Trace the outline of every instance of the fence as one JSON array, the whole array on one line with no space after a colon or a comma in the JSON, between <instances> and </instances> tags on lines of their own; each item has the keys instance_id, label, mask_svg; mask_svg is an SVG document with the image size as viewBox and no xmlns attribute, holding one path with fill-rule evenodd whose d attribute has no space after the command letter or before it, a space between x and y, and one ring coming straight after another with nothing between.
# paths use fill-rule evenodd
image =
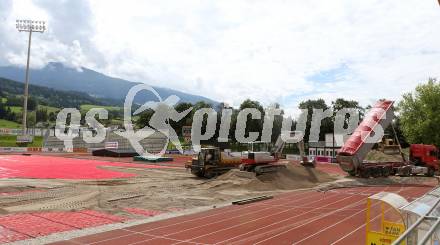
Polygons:
<instances>
[{"instance_id":1,"label":"fence","mask_svg":"<svg viewBox=\"0 0 440 245\"><path fill-rule=\"evenodd\" d=\"M37 128L27 128L26 133L27 135L38 136L45 136L45 134L51 129ZM23 135L23 130L21 129L1 128L0 128L0 135ZM51 130L52 132L54 131L52 130ZM54 133L53 134L54 136Z\"/></svg>"},{"instance_id":2,"label":"fence","mask_svg":"<svg viewBox=\"0 0 440 245\"><path fill-rule=\"evenodd\" d=\"M393 245L408 244L406 245L425 244L440 244L440 186L421 197L413 201L401 209L401 211L406 222L407 229L398 239L393 242Z\"/></svg>"}]
</instances>

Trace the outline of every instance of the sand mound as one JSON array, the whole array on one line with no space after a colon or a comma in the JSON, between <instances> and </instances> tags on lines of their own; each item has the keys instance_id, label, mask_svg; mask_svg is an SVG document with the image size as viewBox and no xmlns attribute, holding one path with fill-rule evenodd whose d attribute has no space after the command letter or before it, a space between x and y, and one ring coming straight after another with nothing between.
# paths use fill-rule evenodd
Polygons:
<instances>
[{"instance_id":1,"label":"sand mound","mask_svg":"<svg viewBox=\"0 0 440 245\"><path fill-rule=\"evenodd\" d=\"M259 191L284 190L306 188L317 186L319 184L335 180L335 178L317 169L304 167L303 166L287 165L287 168L278 171L257 176L254 173L242 172L238 170L232 170L220 176L213 180L206 183L207 187L218 190L239 188L243 189Z\"/></svg>"},{"instance_id":2,"label":"sand mound","mask_svg":"<svg viewBox=\"0 0 440 245\"><path fill-rule=\"evenodd\" d=\"M371 150L367 155L365 159L365 160L372 161L402 161L402 158L400 154L389 155L377 150Z\"/></svg>"}]
</instances>

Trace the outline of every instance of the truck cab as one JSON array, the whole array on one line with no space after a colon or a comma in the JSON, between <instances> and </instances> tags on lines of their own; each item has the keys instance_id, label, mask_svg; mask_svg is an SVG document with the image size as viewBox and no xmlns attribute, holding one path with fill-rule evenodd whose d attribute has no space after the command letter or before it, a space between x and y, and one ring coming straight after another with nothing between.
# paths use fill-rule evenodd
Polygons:
<instances>
[{"instance_id":1,"label":"truck cab","mask_svg":"<svg viewBox=\"0 0 440 245\"><path fill-rule=\"evenodd\" d=\"M436 146L432 145L416 144L412 144L410 147L410 161L414 163L414 165L419 166L424 166L432 168L436 171L439 170L439 150Z\"/></svg>"}]
</instances>

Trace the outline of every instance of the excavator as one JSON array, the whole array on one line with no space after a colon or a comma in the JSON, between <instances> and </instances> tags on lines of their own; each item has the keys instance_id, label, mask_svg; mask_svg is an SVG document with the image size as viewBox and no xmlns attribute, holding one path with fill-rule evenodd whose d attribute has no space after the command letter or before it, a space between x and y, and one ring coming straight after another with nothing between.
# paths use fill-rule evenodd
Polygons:
<instances>
[{"instance_id":1,"label":"excavator","mask_svg":"<svg viewBox=\"0 0 440 245\"><path fill-rule=\"evenodd\" d=\"M274 172L286 167L282 164L277 164L280 158L285 145L285 142L280 135L274 145L270 150L256 151L254 149L254 144L265 144L267 150L269 145L265 142L254 142L251 144L250 151L243 152L242 164L240 166L240 170L244 171L255 172L257 175L270 172ZM303 133L300 131L289 131L283 133L287 134L291 134L288 136L297 138L297 145L300 153L301 165L308 167L314 167L315 165L314 161L311 163L305 153L305 150L303 138Z\"/></svg>"},{"instance_id":2,"label":"excavator","mask_svg":"<svg viewBox=\"0 0 440 245\"><path fill-rule=\"evenodd\" d=\"M232 155L230 152L221 152L218 147L211 147L201 148L201 150L198 154L194 155L190 164L185 166L190 169L193 174L199 177L211 178L215 176L226 172L231 169L238 168L242 171L254 172L258 175L276 171L287 167L285 165L277 163L280 158L285 145L284 141L280 135L272 148L267 142L256 142L250 143L248 151L242 152L241 156ZM290 136L301 137L297 144L300 152L301 164L306 167L314 167L315 163L309 161L307 156L305 154L303 141L301 132L297 132L289 131Z\"/></svg>"},{"instance_id":3,"label":"excavator","mask_svg":"<svg viewBox=\"0 0 440 245\"><path fill-rule=\"evenodd\" d=\"M192 171L190 172L198 177L211 178L224 173L230 170L238 167L241 163L241 156L235 156L228 152L221 151L219 147L203 147L197 154L192 157L192 161L187 165L184 166Z\"/></svg>"},{"instance_id":4,"label":"excavator","mask_svg":"<svg viewBox=\"0 0 440 245\"><path fill-rule=\"evenodd\" d=\"M393 139L390 135L385 134L381 141L381 142L378 143L378 145L377 149L385 154L390 155L395 155L400 153L400 151L399 144L395 141L394 137Z\"/></svg>"}]
</instances>

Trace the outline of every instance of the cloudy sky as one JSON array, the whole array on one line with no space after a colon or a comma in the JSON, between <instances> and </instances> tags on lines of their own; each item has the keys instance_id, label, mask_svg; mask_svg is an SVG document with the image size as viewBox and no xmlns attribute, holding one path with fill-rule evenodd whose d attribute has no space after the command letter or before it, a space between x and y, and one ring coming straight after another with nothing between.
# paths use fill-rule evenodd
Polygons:
<instances>
[{"instance_id":1,"label":"cloudy sky","mask_svg":"<svg viewBox=\"0 0 440 245\"><path fill-rule=\"evenodd\" d=\"M18 33L15 29L15 19L28 18L47 20L49 29L45 34L35 34L32 49L32 66L41 67L51 61L63 62L70 66L91 68L109 75L197 94L236 105L246 98L256 99L267 105L277 101L289 112L294 113L299 101L310 98L323 98L328 102L337 97L359 100L364 106L380 98L399 99L402 93L410 91L419 83L430 77L440 77L440 7L437 0L330 0L258 0L248 1L242 0L200 1L184 0L109 1L67 0L1 0L0 8L0 65L25 65L27 39L24 33Z\"/></svg>"}]
</instances>

